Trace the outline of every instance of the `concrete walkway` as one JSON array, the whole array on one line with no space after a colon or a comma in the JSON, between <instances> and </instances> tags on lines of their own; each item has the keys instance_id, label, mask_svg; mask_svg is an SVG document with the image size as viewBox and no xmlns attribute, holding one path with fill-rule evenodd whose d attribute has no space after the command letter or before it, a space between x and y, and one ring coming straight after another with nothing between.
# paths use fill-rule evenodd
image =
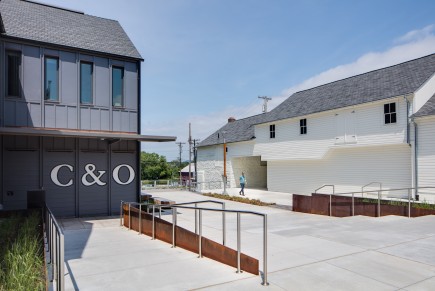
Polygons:
<instances>
[{"instance_id":1,"label":"concrete walkway","mask_svg":"<svg viewBox=\"0 0 435 291\"><path fill-rule=\"evenodd\" d=\"M168 244L120 227L118 218L64 219L60 221L64 228L66 248L66 290L189 290L193 289L222 290L414 290L435 290L435 216L430 216L410 219L402 217L389 216L380 218L359 217L336 218L298 213L274 207L261 207L226 201L226 208L258 211L268 214L268 287L263 287L261 277L245 273L237 274L233 268L205 258L198 259L197 254L178 248L174 249ZM260 271L262 271L262 227L261 218L242 214L242 252L260 259ZM220 213L203 213L203 235L217 241L221 241L222 233ZM180 202L205 200L202 195L183 191L154 193L155 195ZM236 249L236 216L227 214L227 245ZM194 211L178 209L178 225L194 230ZM168 213L164 216L169 222L172 216Z\"/></svg>"}]
</instances>

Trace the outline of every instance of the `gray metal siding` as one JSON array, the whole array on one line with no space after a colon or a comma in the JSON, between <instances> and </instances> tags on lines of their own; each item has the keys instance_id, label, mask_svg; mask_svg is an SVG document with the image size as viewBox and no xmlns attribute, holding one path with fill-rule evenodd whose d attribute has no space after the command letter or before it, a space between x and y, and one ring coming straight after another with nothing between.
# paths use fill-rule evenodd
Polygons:
<instances>
[{"instance_id":1,"label":"gray metal siding","mask_svg":"<svg viewBox=\"0 0 435 291\"><path fill-rule=\"evenodd\" d=\"M93 140L85 141L87 140L80 140L80 146L78 171L80 179L75 183L79 183L79 216L100 215L108 215L108 189L109 191L108 182L108 175L110 175L108 164L107 144L105 144L105 148L101 149L102 145L99 145L97 141ZM96 184L89 186L83 185L82 180L83 175L87 173L85 169L86 165L91 163L96 166L94 174L99 176L98 171L106 171L101 177L100 180L106 184L104 186ZM88 181L92 181L91 177Z\"/></svg>"},{"instance_id":2,"label":"gray metal siding","mask_svg":"<svg viewBox=\"0 0 435 291\"><path fill-rule=\"evenodd\" d=\"M138 114L138 64L133 62L127 62L69 52L22 44L6 42L1 51L3 59L6 49L21 51L22 55L22 72L21 76L23 88L22 98L2 98L1 105L4 109L4 121L0 122L7 126L16 126L79 129L88 130L108 130L130 132L137 132ZM44 56L59 57L59 102L48 102L44 100L43 92L44 80ZM80 99L79 85L80 75L79 70L80 66L80 60L94 62L94 70L93 105L79 105ZM111 99L111 70L112 64L124 66L124 108L112 110ZM1 75L2 81L4 85L5 76ZM3 64L1 70L5 69Z\"/></svg>"},{"instance_id":3,"label":"gray metal siding","mask_svg":"<svg viewBox=\"0 0 435 291\"><path fill-rule=\"evenodd\" d=\"M39 190L39 160L38 137L23 137L5 136L4 139L3 155L4 159L4 167L3 180L4 184L3 199L5 209L20 209L27 208L27 191L35 190Z\"/></svg>"}]
</instances>

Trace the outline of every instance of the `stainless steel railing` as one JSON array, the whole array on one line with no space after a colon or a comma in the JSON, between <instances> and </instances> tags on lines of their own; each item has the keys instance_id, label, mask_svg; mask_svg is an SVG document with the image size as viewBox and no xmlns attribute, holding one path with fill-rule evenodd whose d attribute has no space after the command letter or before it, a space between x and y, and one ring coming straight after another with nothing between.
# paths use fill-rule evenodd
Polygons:
<instances>
[{"instance_id":1,"label":"stainless steel railing","mask_svg":"<svg viewBox=\"0 0 435 291\"><path fill-rule=\"evenodd\" d=\"M49 207L46 204L44 208L44 230L47 247L48 254L49 258L49 262L51 269L51 276L50 280L53 284L53 290L65 290L64 269L64 234L55 217Z\"/></svg>"},{"instance_id":2,"label":"stainless steel railing","mask_svg":"<svg viewBox=\"0 0 435 291\"><path fill-rule=\"evenodd\" d=\"M377 199L378 217L382 216L381 215L381 206L382 192L390 192L399 191L407 193L407 199L399 199L401 200L405 200L405 202L408 202L408 217L411 217L411 201L416 202L418 201L413 199L411 194L412 190L416 190L416 195L418 195L419 191L423 189L435 189L435 187L430 186L426 187L419 187L415 188L411 187L407 188L383 189L367 191L363 191L336 193L331 194L317 193L323 195L329 195L330 205L330 209L329 213L332 217L332 195L341 196L352 196L352 216L356 215L355 214L355 203L354 201L355 195L361 194L361 198L363 198L363 193L374 193L374 195L377 195ZM435 192L433 193L428 193L425 195L434 195L435 198ZM323 185L326 186L332 186L330 185Z\"/></svg>"},{"instance_id":3,"label":"stainless steel railing","mask_svg":"<svg viewBox=\"0 0 435 291\"><path fill-rule=\"evenodd\" d=\"M195 233L199 235L199 243L198 247L199 251L199 258L202 258L202 211L222 212L223 216L222 220L223 222L223 245L225 245L225 236L226 230L225 213L237 213L237 273L241 273L240 259L241 255L241 214L249 214L263 217L263 280L262 285L266 286L269 285L267 278L268 273L267 270L267 214L252 211L236 210L225 209L225 204L226 203L212 200L208 200L204 201L198 201L182 203L171 205L152 205L152 239L155 239L155 222L154 218L155 214L155 208L167 207L172 209L172 247L176 248L175 237L175 232L177 224L177 208L195 210ZM197 205L202 203L213 203L222 204L222 209L198 207ZM134 202L121 202L121 226L123 225L122 216L122 205L129 204L129 215L130 213L130 205L136 205L141 204ZM196 206L186 206L193 203ZM197 221L197 211L199 219ZM129 220L129 230L131 224ZM196 226L198 221L198 227Z\"/></svg>"},{"instance_id":4,"label":"stainless steel railing","mask_svg":"<svg viewBox=\"0 0 435 291\"><path fill-rule=\"evenodd\" d=\"M375 184L379 185L379 190L382 190L382 183L380 182L372 182L367 184L363 186L362 185L361 192L362 196L364 192L364 188L365 188L371 185Z\"/></svg>"}]
</instances>

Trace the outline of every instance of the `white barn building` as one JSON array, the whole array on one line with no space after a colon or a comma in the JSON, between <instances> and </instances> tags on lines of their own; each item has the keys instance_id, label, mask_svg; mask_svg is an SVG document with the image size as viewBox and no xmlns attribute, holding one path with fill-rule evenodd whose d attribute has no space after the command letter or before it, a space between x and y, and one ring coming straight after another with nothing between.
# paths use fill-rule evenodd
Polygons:
<instances>
[{"instance_id":1,"label":"white barn building","mask_svg":"<svg viewBox=\"0 0 435 291\"><path fill-rule=\"evenodd\" d=\"M421 58L344 79L295 93L270 112L238 120L229 119L228 123L201 142L198 149L198 182L221 181L223 172L223 142L227 142L227 175L230 187L239 187L238 178L244 170L249 187L291 193L310 194L323 185L335 185L335 193L361 191L361 187L372 182L381 182L383 189L391 189L430 186L435 186L435 53ZM323 193L331 191L325 187Z\"/></svg>"}]
</instances>

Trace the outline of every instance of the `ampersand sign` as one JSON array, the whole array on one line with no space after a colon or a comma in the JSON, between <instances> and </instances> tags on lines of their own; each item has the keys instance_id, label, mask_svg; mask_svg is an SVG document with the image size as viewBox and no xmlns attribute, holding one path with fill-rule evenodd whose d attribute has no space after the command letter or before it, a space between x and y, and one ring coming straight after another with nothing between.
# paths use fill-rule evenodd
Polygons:
<instances>
[{"instance_id":1,"label":"ampersand sign","mask_svg":"<svg viewBox=\"0 0 435 291\"><path fill-rule=\"evenodd\" d=\"M94 185L95 183L101 186L103 186L107 184L99 179L104 175L106 171L96 171L99 173L98 177L95 173L96 166L92 164L88 164L85 166L85 170L86 172L82 177L82 181L83 185L88 186ZM90 182L89 182L87 178L89 175L92 180L94 181Z\"/></svg>"}]
</instances>

